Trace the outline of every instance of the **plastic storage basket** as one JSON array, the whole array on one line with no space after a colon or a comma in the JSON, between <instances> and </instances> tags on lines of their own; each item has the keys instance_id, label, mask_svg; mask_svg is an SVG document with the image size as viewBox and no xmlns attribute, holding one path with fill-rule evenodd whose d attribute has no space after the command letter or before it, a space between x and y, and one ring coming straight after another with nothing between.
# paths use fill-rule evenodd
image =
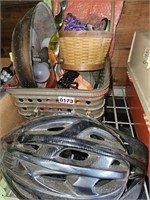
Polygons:
<instances>
[{"instance_id":1,"label":"plastic storage basket","mask_svg":"<svg viewBox=\"0 0 150 200\"><path fill-rule=\"evenodd\" d=\"M99 85L97 89L89 90L81 90L59 89L51 89L43 88L45 89L33 88L27 88L29 89L22 88L8 89L7 92L14 96L15 102L15 104L18 108L19 113L25 117L26 118L30 119L36 117L40 115L43 115L51 113L66 112L72 112L81 113L90 116L94 118L99 118L103 115L104 111L105 100L104 96L108 90L110 81L110 63L109 59L106 59L105 65L103 69L100 70L99 77ZM94 73L98 73L98 70L97 72Z\"/></svg>"}]
</instances>

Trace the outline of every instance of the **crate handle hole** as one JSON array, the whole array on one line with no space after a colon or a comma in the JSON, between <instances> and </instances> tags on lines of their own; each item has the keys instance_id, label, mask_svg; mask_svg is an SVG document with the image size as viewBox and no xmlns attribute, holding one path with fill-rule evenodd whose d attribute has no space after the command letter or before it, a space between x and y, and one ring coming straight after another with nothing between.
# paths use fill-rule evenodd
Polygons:
<instances>
[{"instance_id":1,"label":"crate handle hole","mask_svg":"<svg viewBox=\"0 0 150 200\"><path fill-rule=\"evenodd\" d=\"M42 100L41 99L37 99L38 102L42 102Z\"/></svg>"},{"instance_id":2,"label":"crate handle hole","mask_svg":"<svg viewBox=\"0 0 150 200\"><path fill-rule=\"evenodd\" d=\"M27 114L26 118L30 118L32 116L28 116Z\"/></svg>"},{"instance_id":3,"label":"crate handle hole","mask_svg":"<svg viewBox=\"0 0 150 200\"><path fill-rule=\"evenodd\" d=\"M29 103L30 102L34 101L32 99L28 99Z\"/></svg>"},{"instance_id":4,"label":"crate handle hole","mask_svg":"<svg viewBox=\"0 0 150 200\"><path fill-rule=\"evenodd\" d=\"M52 101L49 99L47 99L46 102L49 103Z\"/></svg>"},{"instance_id":5,"label":"crate handle hole","mask_svg":"<svg viewBox=\"0 0 150 200\"><path fill-rule=\"evenodd\" d=\"M39 111L44 111L45 108L43 107L38 108L41 110Z\"/></svg>"},{"instance_id":6,"label":"crate handle hole","mask_svg":"<svg viewBox=\"0 0 150 200\"><path fill-rule=\"evenodd\" d=\"M82 102L80 100L76 100L76 104L78 105Z\"/></svg>"},{"instance_id":7,"label":"crate handle hole","mask_svg":"<svg viewBox=\"0 0 150 200\"><path fill-rule=\"evenodd\" d=\"M27 107L22 107L23 110L27 110Z\"/></svg>"},{"instance_id":8,"label":"crate handle hole","mask_svg":"<svg viewBox=\"0 0 150 200\"><path fill-rule=\"evenodd\" d=\"M73 111L71 109L67 109L68 113L69 112Z\"/></svg>"},{"instance_id":9,"label":"crate handle hole","mask_svg":"<svg viewBox=\"0 0 150 200\"><path fill-rule=\"evenodd\" d=\"M91 104L91 101L86 101L86 104L89 104L87 105Z\"/></svg>"},{"instance_id":10,"label":"crate handle hole","mask_svg":"<svg viewBox=\"0 0 150 200\"><path fill-rule=\"evenodd\" d=\"M21 102L25 101L23 99L19 98L19 101Z\"/></svg>"}]
</instances>

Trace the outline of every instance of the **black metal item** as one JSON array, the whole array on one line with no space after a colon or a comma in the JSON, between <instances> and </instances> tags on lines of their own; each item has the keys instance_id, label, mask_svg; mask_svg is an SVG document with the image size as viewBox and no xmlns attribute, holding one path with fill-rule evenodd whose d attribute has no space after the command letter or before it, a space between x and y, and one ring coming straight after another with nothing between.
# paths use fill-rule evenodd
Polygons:
<instances>
[{"instance_id":1,"label":"black metal item","mask_svg":"<svg viewBox=\"0 0 150 200\"><path fill-rule=\"evenodd\" d=\"M99 30L106 30L107 27L109 22L108 18L103 18L100 23L99 28Z\"/></svg>"},{"instance_id":2,"label":"black metal item","mask_svg":"<svg viewBox=\"0 0 150 200\"><path fill-rule=\"evenodd\" d=\"M67 5L67 1L65 0L64 0L60 2L60 11L55 17L55 23L58 31L60 31L61 28L63 23L63 16L64 10L65 10Z\"/></svg>"},{"instance_id":3,"label":"black metal item","mask_svg":"<svg viewBox=\"0 0 150 200\"><path fill-rule=\"evenodd\" d=\"M78 83L73 81L79 76L79 73L75 71L69 71L65 73L61 79L57 82L58 84L59 85L64 88L65 88L69 89L70 87L73 88L78 89Z\"/></svg>"}]
</instances>

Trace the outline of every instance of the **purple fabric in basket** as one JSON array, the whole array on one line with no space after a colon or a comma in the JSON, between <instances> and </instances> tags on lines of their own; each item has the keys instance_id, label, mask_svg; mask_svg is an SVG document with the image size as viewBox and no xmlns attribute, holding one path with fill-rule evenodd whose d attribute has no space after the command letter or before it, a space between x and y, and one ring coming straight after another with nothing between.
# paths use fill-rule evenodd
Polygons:
<instances>
[{"instance_id":1,"label":"purple fabric in basket","mask_svg":"<svg viewBox=\"0 0 150 200\"><path fill-rule=\"evenodd\" d=\"M111 13L111 0L67 0L67 7L65 11L64 10L64 15L65 17L67 13L72 13L79 19L83 21L85 19L91 19L96 13L100 19L100 20L105 17L106 17L109 19L110 19ZM114 0L115 5L114 12L113 34L113 39L110 46L109 53L109 54L111 58L113 53L115 42L115 38L116 28L121 15L122 10L124 2L124 0ZM59 0L52 0L53 4L53 8L55 16L58 13L60 2ZM88 20L85 22L88 23Z\"/></svg>"},{"instance_id":2,"label":"purple fabric in basket","mask_svg":"<svg viewBox=\"0 0 150 200\"><path fill-rule=\"evenodd\" d=\"M86 25L81 23L74 15L71 14L73 13L68 13L66 17L64 19L64 30L67 31L75 30L78 31L82 30L86 30Z\"/></svg>"}]
</instances>

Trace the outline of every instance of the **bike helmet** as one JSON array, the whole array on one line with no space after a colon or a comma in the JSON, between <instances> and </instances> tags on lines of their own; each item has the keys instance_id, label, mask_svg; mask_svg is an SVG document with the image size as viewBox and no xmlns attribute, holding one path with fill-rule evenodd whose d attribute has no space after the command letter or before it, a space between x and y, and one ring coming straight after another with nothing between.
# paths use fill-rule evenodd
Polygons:
<instances>
[{"instance_id":1,"label":"bike helmet","mask_svg":"<svg viewBox=\"0 0 150 200\"><path fill-rule=\"evenodd\" d=\"M65 114L60 114L41 117L28 122L20 127L12 131L9 135L2 138L1 142L2 146L1 167L3 175L11 188L18 198L23 199L41 199L45 200L52 199L61 199L66 200L71 199L80 200L115 199L137 199L141 190L147 170L148 151L145 145L136 139L129 136L113 128L107 126L92 118L77 114Z\"/></svg>"}]
</instances>

